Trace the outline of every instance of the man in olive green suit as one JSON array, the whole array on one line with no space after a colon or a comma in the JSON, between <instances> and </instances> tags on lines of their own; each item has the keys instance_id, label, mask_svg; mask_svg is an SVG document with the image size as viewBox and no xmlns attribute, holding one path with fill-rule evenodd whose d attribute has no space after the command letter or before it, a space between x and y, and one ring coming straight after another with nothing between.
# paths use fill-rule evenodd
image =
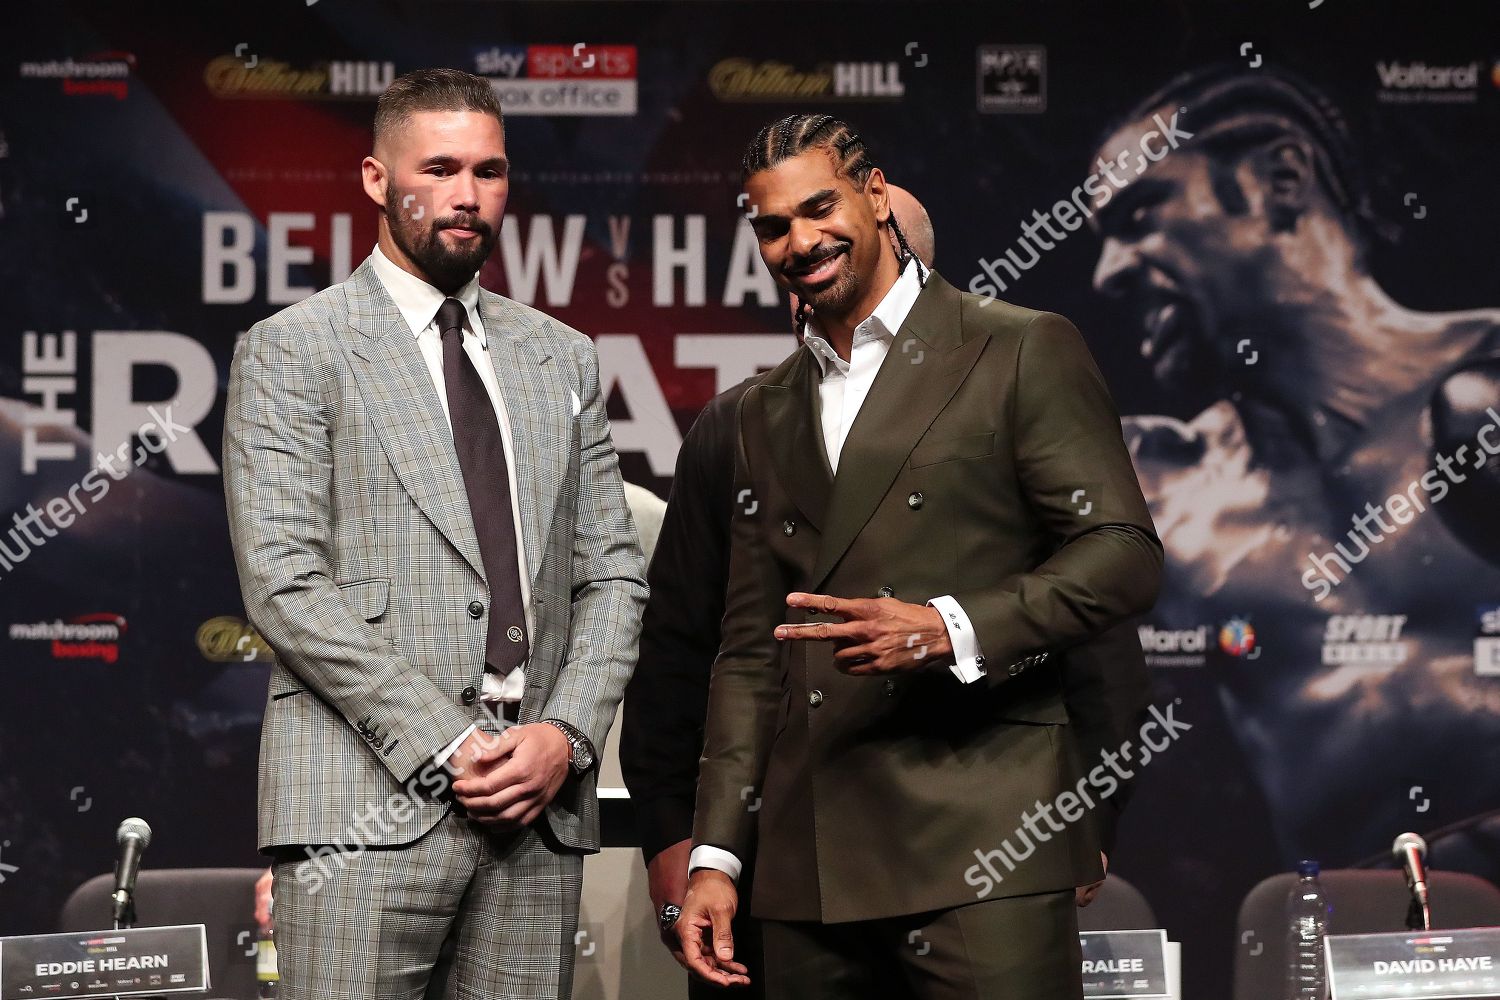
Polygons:
<instances>
[{"instance_id":1,"label":"man in olive green suit","mask_svg":"<svg viewBox=\"0 0 1500 1000\"><path fill-rule=\"evenodd\" d=\"M1163 559L1105 385L1076 329L1063 318L960 293L913 257L889 208L884 179L851 129L828 116L796 115L766 126L749 146L742 169L753 227L770 273L813 311L801 348L746 393L739 407L736 494L723 642L712 675L688 892L677 927L689 964L705 979L727 985L747 981L729 933L740 864L755 855L754 915L764 919L766 996L773 998L915 997L1049 1000L1082 996L1073 889L1101 878L1100 860L1079 801L1094 809L1110 790L1081 763L1069 733L1058 665L1071 648L1151 607Z\"/></svg>"}]
</instances>

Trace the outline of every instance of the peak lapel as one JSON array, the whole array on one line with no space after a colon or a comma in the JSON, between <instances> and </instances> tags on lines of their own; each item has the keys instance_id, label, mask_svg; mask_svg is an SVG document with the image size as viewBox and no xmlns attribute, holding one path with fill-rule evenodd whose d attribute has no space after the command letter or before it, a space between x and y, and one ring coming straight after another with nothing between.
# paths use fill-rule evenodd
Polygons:
<instances>
[{"instance_id":1,"label":"peak lapel","mask_svg":"<svg viewBox=\"0 0 1500 1000\"><path fill-rule=\"evenodd\" d=\"M547 344L533 335L539 329L530 314L493 293L481 289L479 307L500 394L504 402L510 426L518 506L532 594L535 590L561 487L574 450L572 401L574 392Z\"/></svg>"},{"instance_id":2,"label":"peak lapel","mask_svg":"<svg viewBox=\"0 0 1500 1000\"><path fill-rule=\"evenodd\" d=\"M804 347L795 353L783 379L769 379L750 394L744 419L748 426L763 426L779 479L805 518L820 530L826 521L832 480L819 421L818 367L809 350Z\"/></svg>"},{"instance_id":3,"label":"peak lapel","mask_svg":"<svg viewBox=\"0 0 1500 1000\"><path fill-rule=\"evenodd\" d=\"M933 272L893 342L840 452L839 471L833 482L826 527L810 586L816 592L873 515L914 447L963 382L988 340L982 336L963 342L959 292Z\"/></svg>"},{"instance_id":4,"label":"peak lapel","mask_svg":"<svg viewBox=\"0 0 1500 1000\"><path fill-rule=\"evenodd\" d=\"M358 388L378 438L402 486L428 518L482 577L483 567L452 436L430 372L409 326L396 308L367 260L348 278L349 326L355 334L348 341Z\"/></svg>"}]
</instances>

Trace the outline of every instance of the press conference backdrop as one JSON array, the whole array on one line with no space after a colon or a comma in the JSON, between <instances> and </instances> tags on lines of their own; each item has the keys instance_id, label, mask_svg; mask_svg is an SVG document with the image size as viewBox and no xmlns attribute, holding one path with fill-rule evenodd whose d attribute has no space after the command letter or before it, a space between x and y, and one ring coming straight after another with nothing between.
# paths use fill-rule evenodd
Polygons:
<instances>
[{"instance_id":1,"label":"press conference backdrop","mask_svg":"<svg viewBox=\"0 0 1500 1000\"><path fill-rule=\"evenodd\" d=\"M1143 890L1185 956L1188 990L1226 992L1235 908L1250 885L1306 856L1336 868L1379 854L1401 828L1431 833L1435 865L1495 876L1500 847L1480 815L1500 804L1500 606L1483 410L1496 396L1491 354L1499 296L1494 141L1500 116L1500 21L1494 4L1407 5L1308 0L1255 4L354 3L350 0L280 0L267 4L73 3L13 5L0 32L0 537L0 934L49 929L69 888L106 867L115 823L146 815L156 831L148 865L254 865L254 772L269 653L244 620L224 521L220 453L225 380L235 339L254 322L348 274L374 245L376 214L358 185L376 95L403 70L444 64L489 76L505 104L513 191L498 250L481 275L486 286L541 308L595 337L626 477L665 496L681 436L705 400L793 349L786 303L763 268L737 195L741 149L761 123L795 112L829 112L853 123L888 176L924 201L936 228L939 270L957 286L1070 316L1083 330L1119 404L1168 554L1167 591L1140 631L1155 667L1160 725L1117 761L1142 779L1110 864ZM1215 64L1220 76L1137 114L1130 109L1177 74ZM995 851L1012 831L975 831L975 852ZM1324 96L1286 96L1285 71ZM1114 127L1132 113L1153 133Z\"/></svg>"}]
</instances>

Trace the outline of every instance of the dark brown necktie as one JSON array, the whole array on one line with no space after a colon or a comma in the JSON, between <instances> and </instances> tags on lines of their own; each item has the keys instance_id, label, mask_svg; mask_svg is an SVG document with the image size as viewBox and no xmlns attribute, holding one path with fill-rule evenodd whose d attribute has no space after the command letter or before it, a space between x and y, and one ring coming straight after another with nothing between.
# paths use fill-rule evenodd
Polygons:
<instances>
[{"instance_id":1,"label":"dark brown necktie","mask_svg":"<svg viewBox=\"0 0 1500 1000\"><path fill-rule=\"evenodd\" d=\"M521 590L506 452L496 410L477 371L462 345L465 309L457 299L445 298L436 316L443 347L443 371L453 436L491 598L486 647L486 669L504 675L525 661L529 647Z\"/></svg>"}]
</instances>

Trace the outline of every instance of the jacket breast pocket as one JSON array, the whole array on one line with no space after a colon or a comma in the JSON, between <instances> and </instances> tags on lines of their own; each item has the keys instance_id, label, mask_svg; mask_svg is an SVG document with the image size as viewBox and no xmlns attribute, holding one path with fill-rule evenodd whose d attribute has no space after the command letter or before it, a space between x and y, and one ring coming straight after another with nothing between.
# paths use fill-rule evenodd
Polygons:
<instances>
[{"instance_id":1,"label":"jacket breast pocket","mask_svg":"<svg viewBox=\"0 0 1500 1000\"><path fill-rule=\"evenodd\" d=\"M922 440L912 451L908 466L913 469L961 459L980 457L992 454L995 449L995 432L982 433Z\"/></svg>"}]
</instances>

